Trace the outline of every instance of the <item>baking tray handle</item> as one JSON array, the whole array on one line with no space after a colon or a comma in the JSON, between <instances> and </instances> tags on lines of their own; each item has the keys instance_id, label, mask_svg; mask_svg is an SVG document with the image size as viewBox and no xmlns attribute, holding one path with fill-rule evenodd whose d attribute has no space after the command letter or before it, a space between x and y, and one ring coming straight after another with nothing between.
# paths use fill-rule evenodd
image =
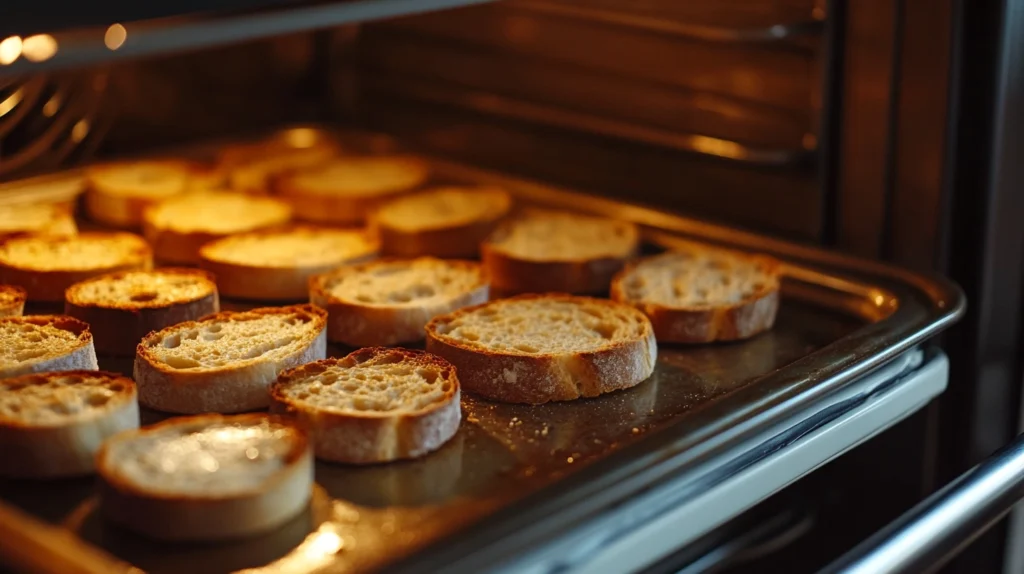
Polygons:
<instances>
[{"instance_id":1,"label":"baking tray handle","mask_svg":"<svg viewBox=\"0 0 1024 574\"><path fill-rule=\"evenodd\" d=\"M1024 499L1024 433L990 457L920 503L902 516L824 569L822 573L865 574L917 573L935 571L965 548L1012 509L1015 503Z\"/></svg>"}]
</instances>

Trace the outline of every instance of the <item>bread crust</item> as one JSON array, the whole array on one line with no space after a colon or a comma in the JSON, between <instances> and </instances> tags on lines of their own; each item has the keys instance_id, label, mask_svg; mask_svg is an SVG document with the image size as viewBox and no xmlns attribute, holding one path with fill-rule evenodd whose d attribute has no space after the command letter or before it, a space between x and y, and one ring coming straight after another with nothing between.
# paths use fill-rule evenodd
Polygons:
<instances>
[{"instance_id":1,"label":"bread crust","mask_svg":"<svg viewBox=\"0 0 1024 574\"><path fill-rule=\"evenodd\" d=\"M461 391L455 367L442 358L420 351L398 348L373 347L358 350L343 358L331 358L308 364L283 372L271 388L271 412L294 416L311 433L316 457L329 461L354 464L370 464L418 457L438 449L456 434L461 420ZM286 387L335 366L361 363L373 357L386 354L396 354L413 366L433 366L441 371L441 380L451 385L441 401L419 410L397 413L373 411L335 410L316 408L290 398L283 393Z\"/></svg>"},{"instance_id":2,"label":"bread crust","mask_svg":"<svg viewBox=\"0 0 1024 574\"><path fill-rule=\"evenodd\" d=\"M479 220L467 221L458 224L438 227L423 227L416 229L405 229L390 225L382 218L371 217L372 226L380 237L381 251L384 255L410 257L423 256L427 255L444 258L474 258L479 255L480 245L495 229L511 208L511 199L506 192L495 189L481 189L480 193L491 193L498 197L504 197L503 205L499 201L499 208ZM387 209L386 204L382 209Z\"/></svg>"},{"instance_id":3,"label":"bread crust","mask_svg":"<svg viewBox=\"0 0 1024 574\"><path fill-rule=\"evenodd\" d=\"M0 415L0 474L7 477L47 479L86 475L93 473L96 453L105 439L121 431L139 428L139 411L135 382L117 373L83 370L61 372L24 375L4 380L4 386L16 385L44 384L56 375L106 378L122 387L106 404L104 410L91 416L81 417L58 424L32 424L25 421Z\"/></svg>"},{"instance_id":4,"label":"bread crust","mask_svg":"<svg viewBox=\"0 0 1024 574\"><path fill-rule=\"evenodd\" d=\"M652 375L657 357L657 346L654 333L647 318L631 307L607 300L557 294L528 294L510 298L514 300L553 300L621 307L638 315L645 327L641 336L609 344L596 350L570 353L514 353L472 348L451 337L440 332L441 326L476 310L499 302L492 302L467 308L436 318L427 325L426 351L443 357L456 366L463 388L472 393L501 402L536 404L590 397L635 386Z\"/></svg>"},{"instance_id":5,"label":"bread crust","mask_svg":"<svg viewBox=\"0 0 1024 574\"><path fill-rule=\"evenodd\" d=\"M216 282L212 275L202 270L181 268L159 268L158 273L179 275L193 279L205 287L205 294L201 297L178 301L163 306L155 306L131 302L120 304L113 302L97 302L85 300L78 292L89 283L117 280L124 276L123 272L100 276L71 286L65 292L65 314L90 324L95 341L96 352L102 355L121 356L133 356L140 341L149 333L179 323L196 320L219 311L219 299Z\"/></svg>"},{"instance_id":6,"label":"bread crust","mask_svg":"<svg viewBox=\"0 0 1024 574\"><path fill-rule=\"evenodd\" d=\"M99 477L99 493L102 512L107 519L150 538L169 541L204 541L242 538L273 530L299 514L308 506L313 491L313 458L307 434L293 424L279 417L262 413L230 416L206 415L170 419L143 429L121 433L105 443L96 456L96 466ZM175 426L201 426L232 421L255 421L268 419L287 426L294 435L294 446L286 458L285 467L272 476L257 490L225 496L174 495L141 489L123 479L118 471L118 463L109 453L117 442L130 440L141 434Z\"/></svg>"},{"instance_id":7,"label":"bread crust","mask_svg":"<svg viewBox=\"0 0 1024 574\"><path fill-rule=\"evenodd\" d=\"M139 388L139 400L142 405L160 411L184 414L211 413L236 413L265 408L270 404L268 388L281 371L326 357L326 311L309 304L284 307L262 308L244 312L221 312L196 321L181 323L147 335L137 347L133 374ZM174 369L161 362L149 349L174 331L197 328L204 323L218 321L241 315L266 315L270 314L304 314L313 321L312 336L305 341L306 345L296 352L279 360L271 361L253 359L222 367L194 369Z\"/></svg>"},{"instance_id":8,"label":"bread crust","mask_svg":"<svg viewBox=\"0 0 1024 574\"><path fill-rule=\"evenodd\" d=\"M18 364L0 368L0 378L7 378L26 374L57 371L98 370L98 364L92 335L88 324L72 317L61 315L31 315L27 316L0 319L0 322L16 322L42 326L49 325L55 328L71 332L76 335L77 341L76 346L70 351L63 355L35 361L23 362Z\"/></svg>"},{"instance_id":9,"label":"bread crust","mask_svg":"<svg viewBox=\"0 0 1024 574\"><path fill-rule=\"evenodd\" d=\"M23 288L13 285L0 285L0 318L19 317L23 315L26 298L26 293Z\"/></svg>"}]
</instances>

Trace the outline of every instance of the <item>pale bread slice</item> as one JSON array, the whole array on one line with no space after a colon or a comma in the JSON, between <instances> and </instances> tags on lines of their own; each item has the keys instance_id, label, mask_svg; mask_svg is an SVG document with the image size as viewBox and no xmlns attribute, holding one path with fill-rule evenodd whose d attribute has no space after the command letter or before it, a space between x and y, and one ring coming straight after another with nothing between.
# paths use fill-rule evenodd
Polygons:
<instances>
[{"instance_id":1,"label":"pale bread slice","mask_svg":"<svg viewBox=\"0 0 1024 574\"><path fill-rule=\"evenodd\" d=\"M396 199L384 205L374 214L372 221L380 237L382 252L386 255L414 257L427 255L448 258L475 258L479 251L479 244L493 232L500 220L506 216L511 206L511 197L504 190L492 188L445 187Z\"/></svg>"},{"instance_id":2,"label":"pale bread slice","mask_svg":"<svg viewBox=\"0 0 1024 574\"><path fill-rule=\"evenodd\" d=\"M0 379L26 374L52 371L97 370L98 366L92 335L88 324L71 317L59 315L31 315L27 316L0 319Z\"/></svg>"},{"instance_id":3,"label":"pale bread slice","mask_svg":"<svg viewBox=\"0 0 1024 574\"><path fill-rule=\"evenodd\" d=\"M348 156L338 157L309 169L296 170L278 177L275 181L274 188L277 193L292 204L297 219L328 224L358 224L364 222L383 203L399 195L416 189L426 181L428 174L428 165L423 160L409 156L382 155L378 156Z\"/></svg>"},{"instance_id":4,"label":"pale bread slice","mask_svg":"<svg viewBox=\"0 0 1024 574\"><path fill-rule=\"evenodd\" d=\"M310 282L310 301L328 311L328 340L352 346L383 346L420 341L425 337L424 327L433 317L488 300L489 292L488 282L479 264L472 262L423 257L415 259L390 259L342 267L334 271L314 277Z\"/></svg>"},{"instance_id":5,"label":"pale bread slice","mask_svg":"<svg viewBox=\"0 0 1024 574\"><path fill-rule=\"evenodd\" d=\"M695 246L642 259L621 272L613 281L611 295L613 299L632 305L644 312L651 320L657 337L661 342L700 343L746 339L773 327L779 303L781 263L767 256L743 254L709 247Z\"/></svg>"},{"instance_id":6,"label":"pale bread slice","mask_svg":"<svg viewBox=\"0 0 1024 574\"><path fill-rule=\"evenodd\" d=\"M326 312L311 305L298 305L287 307L272 307L243 312L221 312L196 321L185 322L149 334L138 345L133 375L138 384L140 403L154 409L173 413L194 414L211 412L234 413L266 408L269 404L268 388L281 371L326 357Z\"/></svg>"},{"instance_id":7,"label":"pale bread slice","mask_svg":"<svg viewBox=\"0 0 1024 574\"><path fill-rule=\"evenodd\" d=\"M612 278L639 249L639 234L635 225L622 221L565 212L538 210L529 210L501 225L481 246L482 262L491 279L493 289L505 295L527 293L560 292L578 294L598 294L607 292Z\"/></svg>"},{"instance_id":8,"label":"pale bread slice","mask_svg":"<svg viewBox=\"0 0 1024 574\"><path fill-rule=\"evenodd\" d=\"M418 457L439 448L457 433L461 417L459 381L454 367L443 359L424 352L398 348L373 347L361 349L341 358L330 358L285 371L271 387L272 411L289 414L297 418L311 433L316 456L327 461L360 464L385 462Z\"/></svg>"},{"instance_id":9,"label":"pale bread slice","mask_svg":"<svg viewBox=\"0 0 1024 574\"><path fill-rule=\"evenodd\" d=\"M97 352L102 355L133 356L140 341L148 333L182 322L195 320L219 311L219 300L216 284L211 274L195 269L160 268L148 271L132 271L103 275L73 285L65 292L65 313L90 324Z\"/></svg>"},{"instance_id":10,"label":"pale bread slice","mask_svg":"<svg viewBox=\"0 0 1024 574\"><path fill-rule=\"evenodd\" d=\"M169 198L191 191L217 189L223 187L225 178L223 173L192 162L180 160L167 159L112 163L94 166L86 170L86 192L84 196L85 209L91 219L105 225L117 227L139 227L142 223L143 213L146 208Z\"/></svg>"},{"instance_id":11,"label":"pale bread slice","mask_svg":"<svg viewBox=\"0 0 1024 574\"><path fill-rule=\"evenodd\" d=\"M72 237L32 237L13 239L0 245L0 283L17 285L26 289L28 301L63 302L65 290L73 284L98 275L120 271L147 269L152 267L152 252L149 246L141 237L128 233L87 232Z\"/></svg>"},{"instance_id":12,"label":"pale bread slice","mask_svg":"<svg viewBox=\"0 0 1024 574\"><path fill-rule=\"evenodd\" d=\"M105 439L121 431L138 428L140 417L135 384L131 379L118 374L99 371L77 370L31 374L0 380L0 474L7 477L30 478L54 478L85 475L93 472L96 453Z\"/></svg>"},{"instance_id":13,"label":"pale bread slice","mask_svg":"<svg viewBox=\"0 0 1024 574\"><path fill-rule=\"evenodd\" d=\"M183 264L195 264L199 262L199 250L206 243L229 235L284 225L291 219L291 208L284 202L268 197L260 197L228 192L186 193L147 208L144 213L144 235L152 244L157 259L165 262Z\"/></svg>"},{"instance_id":14,"label":"pale bread slice","mask_svg":"<svg viewBox=\"0 0 1024 574\"><path fill-rule=\"evenodd\" d=\"M12 285L0 285L0 319L11 317L20 317L23 313L26 300L26 293L24 289L20 287Z\"/></svg>"},{"instance_id":15,"label":"pale bread slice","mask_svg":"<svg viewBox=\"0 0 1024 574\"><path fill-rule=\"evenodd\" d=\"M41 236L56 237L65 237L75 235L79 232L69 205L46 203L11 203L0 205L0 242L19 237Z\"/></svg>"},{"instance_id":16,"label":"pale bread slice","mask_svg":"<svg viewBox=\"0 0 1024 574\"><path fill-rule=\"evenodd\" d=\"M262 413L230 416L210 415L175 418L138 430L123 432L106 441L96 456L101 512L108 520L153 539L175 541L209 541L247 537L275 530L308 508L313 492L313 458L307 434L288 420Z\"/></svg>"},{"instance_id":17,"label":"pale bread slice","mask_svg":"<svg viewBox=\"0 0 1024 574\"><path fill-rule=\"evenodd\" d=\"M456 366L462 388L468 391L497 401L535 404L589 397L637 385L652 375L657 355L657 347L651 323L646 316L631 306L607 300L556 294L521 296L494 301L436 318L427 325L427 351L443 357Z\"/></svg>"},{"instance_id":18,"label":"pale bread slice","mask_svg":"<svg viewBox=\"0 0 1024 574\"><path fill-rule=\"evenodd\" d=\"M338 143L318 130L306 128L293 128L265 139L224 146L219 152L219 165L229 172L229 184L231 189L241 192L262 194L271 191L272 181L275 176L292 170L310 168L327 161L340 154L342 150Z\"/></svg>"},{"instance_id":19,"label":"pale bread slice","mask_svg":"<svg viewBox=\"0 0 1024 574\"><path fill-rule=\"evenodd\" d=\"M307 301L310 277L345 264L366 260L375 257L379 244L373 235L363 230L340 229L304 226L297 226L288 229L254 232L230 236L207 244L200 251L200 266L214 273L222 294L226 297L253 300L296 301Z\"/></svg>"}]
</instances>

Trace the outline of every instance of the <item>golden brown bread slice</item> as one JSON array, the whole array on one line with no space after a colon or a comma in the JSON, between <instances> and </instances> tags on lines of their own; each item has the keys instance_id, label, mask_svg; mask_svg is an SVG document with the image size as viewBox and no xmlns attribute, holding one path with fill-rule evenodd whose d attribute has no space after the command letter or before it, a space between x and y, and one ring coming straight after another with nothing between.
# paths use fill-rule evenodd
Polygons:
<instances>
[{"instance_id":1,"label":"golden brown bread slice","mask_svg":"<svg viewBox=\"0 0 1024 574\"><path fill-rule=\"evenodd\" d=\"M134 381L119 374L99 371L80 370L31 374L0 380L0 474L10 477L31 478L56 478L93 473L95 456L103 440L116 433L139 427L139 410Z\"/></svg>"},{"instance_id":2,"label":"golden brown bread slice","mask_svg":"<svg viewBox=\"0 0 1024 574\"><path fill-rule=\"evenodd\" d=\"M651 319L657 338L663 342L696 343L744 339L771 328L778 310L781 264L776 260L766 256L744 254L708 247L694 246L642 259L621 272L613 281L611 295L613 299L632 305L644 312Z\"/></svg>"},{"instance_id":3,"label":"golden brown bread slice","mask_svg":"<svg viewBox=\"0 0 1024 574\"><path fill-rule=\"evenodd\" d=\"M289 421L262 413L230 416L210 415L175 418L141 429L119 433L105 442L96 457L101 510L105 518L153 539L179 541L205 541L246 537L274 530L299 514L308 507L313 492L313 458L306 433Z\"/></svg>"},{"instance_id":4,"label":"golden brown bread slice","mask_svg":"<svg viewBox=\"0 0 1024 574\"><path fill-rule=\"evenodd\" d=\"M185 160L167 159L112 163L94 166L86 170L86 192L84 198L86 211L90 218L102 224L117 227L137 227L141 225L145 208L185 192L220 188L225 180L223 173Z\"/></svg>"},{"instance_id":5,"label":"golden brown bread slice","mask_svg":"<svg viewBox=\"0 0 1024 574\"><path fill-rule=\"evenodd\" d=\"M272 411L293 415L311 432L316 456L329 461L360 464L383 462L417 457L437 449L454 436L458 429L461 417L459 381L453 366L443 359L424 352L397 348L363 348L342 358L332 358L311 363L283 372L271 387Z\"/></svg>"},{"instance_id":6,"label":"golden brown bread slice","mask_svg":"<svg viewBox=\"0 0 1024 574\"><path fill-rule=\"evenodd\" d=\"M456 366L464 390L498 401L535 404L589 397L637 385L652 375L657 355L657 347L650 320L631 306L607 300L556 294L521 296L490 302L436 318L427 325L427 350L444 358Z\"/></svg>"},{"instance_id":7,"label":"golden brown bread slice","mask_svg":"<svg viewBox=\"0 0 1024 574\"><path fill-rule=\"evenodd\" d=\"M98 275L120 271L147 269L152 268L152 252L148 244L139 236L128 233L89 232L69 237L31 237L12 239L0 245L0 282L24 287L29 301L63 302L65 290L73 284Z\"/></svg>"},{"instance_id":8,"label":"golden brown bread slice","mask_svg":"<svg viewBox=\"0 0 1024 574\"><path fill-rule=\"evenodd\" d=\"M137 346L143 337L149 333L182 322L196 320L220 310L217 288L212 276L204 271L193 269L162 268L148 271L132 271L103 275L72 285L65 293L65 313L90 324L97 351L100 355L134 356Z\"/></svg>"},{"instance_id":9,"label":"golden brown bread slice","mask_svg":"<svg viewBox=\"0 0 1024 574\"><path fill-rule=\"evenodd\" d=\"M35 315L0 319L0 379L26 374L51 371L96 370L98 365L92 336L88 325L72 317L57 315Z\"/></svg>"},{"instance_id":10,"label":"golden brown bread slice","mask_svg":"<svg viewBox=\"0 0 1024 574\"><path fill-rule=\"evenodd\" d=\"M229 172L229 186L235 191L260 194L270 192L273 178L289 171L313 167L329 160L343 152L335 140L321 131L307 128L293 128L261 140L224 146L219 153L219 165Z\"/></svg>"},{"instance_id":11,"label":"golden brown bread slice","mask_svg":"<svg viewBox=\"0 0 1024 574\"><path fill-rule=\"evenodd\" d=\"M39 236L64 237L76 235L78 230L70 207L66 205L47 203L13 203L0 205L0 242L19 237Z\"/></svg>"},{"instance_id":12,"label":"golden brown bread slice","mask_svg":"<svg viewBox=\"0 0 1024 574\"><path fill-rule=\"evenodd\" d=\"M20 287L12 285L0 285L0 318L17 317L23 314L26 297L26 293L24 289Z\"/></svg>"}]
</instances>

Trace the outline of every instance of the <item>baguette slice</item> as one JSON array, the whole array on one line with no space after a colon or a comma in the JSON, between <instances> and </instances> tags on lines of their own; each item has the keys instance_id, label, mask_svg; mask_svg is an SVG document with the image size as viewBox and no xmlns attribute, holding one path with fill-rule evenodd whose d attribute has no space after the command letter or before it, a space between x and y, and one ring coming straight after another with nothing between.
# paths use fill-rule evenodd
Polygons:
<instances>
[{"instance_id":1,"label":"baguette slice","mask_svg":"<svg viewBox=\"0 0 1024 574\"><path fill-rule=\"evenodd\" d=\"M501 189L452 187L438 189L397 199L385 204L372 218L380 237L382 252L387 255L414 257L426 255L449 258L476 258L480 243L492 233L499 222L509 212L511 201L509 194Z\"/></svg>"},{"instance_id":2,"label":"baguette slice","mask_svg":"<svg viewBox=\"0 0 1024 574\"><path fill-rule=\"evenodd\" d=\"M316 456L329 461L358 464L377 463L418 457L439 448L456 434L461 418L459 381L453 366L443 359L421 351L377 347L358 350L342 358L330 358L285 371L271 387L272 411L294 415L311 432Z\"/></svg>"},{"instance_id":3,"label":"baguette slice","mask_svg":"<svg viewBox=\"0 0 1024 574\"><path fill-rule=\"evenodd\" d=\"M215 189L222 186L224 179L222 172L206 169L200 165L182 160L150 160L146 161L116 163L94 166L86 171L87 186L84 201L86 210L90 218L102 224L117 227L137 227L141 225L144 210L148 207L171 197L190 191Z\"/></svg>"},{"instance_id":4,"label":"baguette slice","mask_svg":"<svg viewBox=\"0 0 1024 574\"><path fill-rule=\"evenodd\" d=\"M96 453L105 439L123 430L138 428L140 417L134 381L113 372L81 370L24 375L0 381L0 474L7 477L30 478L53 478L83 475L93 473Z\"/></svg>"},{"instance_id":5,"label":"baguette slice","mask_svg":"<svg viewBox=\"0 0 1024 574\"><path fill-rule=\"evenodd\" d=\"M424 340L424 327L433 317L487 301L489 294L489 286L479 264L465 261L442 260L424 257L410 260L385 260L340 268L332 272L314 277L310 283L310 301L328 311L328 340L352 346L385 346Z\"/></svg>"},{"instance_id":6,"label":"baguette slice","mask_svg":"<svg viewBox=\"0 0 1024 574\"><path fill-rule=\"evenodd\" d=\"M202 271L193 269L162 268L149 271L131 271L100 276L71 286L65 293L65 313L90 324L98 354L118 356L133 356L141 339L150 332L182 322L195 320L220 310L217 288L212 276Z\"/></svg>"},{"instance_id":7,"label":"baguette slice","mask_svg":"<svg viewBox=\"0 0 1024 574\"><path fill-rule=\"evenodd\" d=\"M651 319L657 337L661 342L700 343L746 339L771 328L778 310L781 263L767 256L748 255L711 248L694 247L689 249L666 253L642 259L620 273L613 282L611 294L613 299L635 306Z\"/></svg>"},{"instance_id":8,"label":"baguette slice","mask_svg":"<svg viewBox=\"0 0 1024 574\"><path fill-rule=\"evenodd\" d=\"M482 260L495 290L507 295L532 292L562 292L580 294L595 294L607 292L612 278L638 250L639 238L637 228L631 223L569 213L548 211L529 211L499 227L481 246Z\"/></svg>"},{"instance_id":9,"label":"baguette slice","mask_svg":"<svg viewBox=\"0 0 1024 574\"><path fill-rule=\"evenodd\" d=\"M292 204L296 218L308 221L332 224L358 224L364 222L383 202L421 186L428 176L428 165L420 159L406 156L361 156L357 157L339 157L310 169L294 171L277 178L274 188L278 194Z\"/></svg>"},{"instance_id":10,"label":"baguette slice","mask_svg":"<svg viewBox=\"0 0 1024 574\"><path fill-rule=\"evenodd\" d=\"M310 305L263 308L245 312L221 312L196 321L185 322L148 334L137 347L133 378L138 382L140 403L154 409L173 413L194 414L211 412L234 413L264 408L269 405L268 388L281 371L326 357L326 312Z\"/></svg>"},{"instance_id":11,"label":"baguette slice","mask_svg":"<svg viewBox=\"0 0 1024 574\"><path fill-rule=\"evenodd\" d=\"M26 288L28 301L63 302L65 290L73 284L98 275L120 271L147 269L152 268L152 252L148 244L139 236L127 233L88 232L77 236L57 238L53 237L35 237L12 239L0 246L0 283L14 284Z\"/></svg>"},{"instance_id":12,"label":"baguette slice","mask_svg":"<svg viewBox=\"0 0 1024 574\"><path fill-rule=\"evenodd\" d=\"M183 264L195 264L199 262L199 250L205 243L233 234L269 228L286 224L291 218L291 209L286 203L269 197L258 197L226 192L209 192L184 194L147 208L144 213L144 234L153 246L157 259L165 262Z\"/></svg>"},{"instance_id":13,"label":"baguette slice","mask_svg":"<svg viewBox=\"0 0 1024 574\"><path fill-rule=\"evenodd\" d=\"M150 538L172 541L208 541L246 537L275 530L304 511L311 501L313 486L313 458L306 434L287 420L262 414L232 416L208 415L171 419L142 429L120 433L105 442L96 457L101 511L107 519Z\"/></svg>"},{"instance_id":14,"label":"baguette slice","mask_svg":"<svg viewBox=\"0 0 1024 574\"><path fill-rule=\"evenodd\" d=\"M29 316L0 319L0 379L26 374L53 371L98 370L98 365L93 340L88 324L71 317L58 315L34 315Z\"/></svg>"},{"instance_id":15,"label":"baguette slice","mask_svg":"<svg viewBox=\"0 0 1024 574\"><path fill-rule=\"evenodd\" d=\"M0 206L0 242L19 237L44 236L49 237L65 237L77 235L78 230L70 207L63 205L44 203L14 203Z\"/></svg>"},{"instance_id":16,"label":"baguette slice","mask_svg":"<svg viewBox=\"0 0 1024 574\"><path fill-rule=\"evenodd\" d=\"M427 351L445 358L456 366L463 389L490 399L506 402L535 404L588 397L635 386L652 375L657 355L657 347L650 321L634 307L607 300L556 294L526 295L495 301L436 318L427 325Z\"/></svg>"},{"instance_id":17,"label":"baguette slice","mask_svg":"<svg viewBox=\"0 0 1024 574\"><path fill-rule=\"evenodd\" d=\"M365 231L299 226L290 229L254 232L227 237L207 244L200 251L200 266L215 273L222 295L240 299L293 301L306 300L309 292L309 281L312 276L331 270L343 264L369 259L376 255L378 245L375 237Z\"/></svg>"},{"instance_id":18,"label":"baguette slice","mask_svg":"<svg viewBox=\"0 0 1024 574\"><path fill-rule=\"evenodd\" d=\"M11 285L0 285L0 318L18 317L23 314L26 300L26 293L24 289L20 287Z\"/></svg>"}]
</instances>

